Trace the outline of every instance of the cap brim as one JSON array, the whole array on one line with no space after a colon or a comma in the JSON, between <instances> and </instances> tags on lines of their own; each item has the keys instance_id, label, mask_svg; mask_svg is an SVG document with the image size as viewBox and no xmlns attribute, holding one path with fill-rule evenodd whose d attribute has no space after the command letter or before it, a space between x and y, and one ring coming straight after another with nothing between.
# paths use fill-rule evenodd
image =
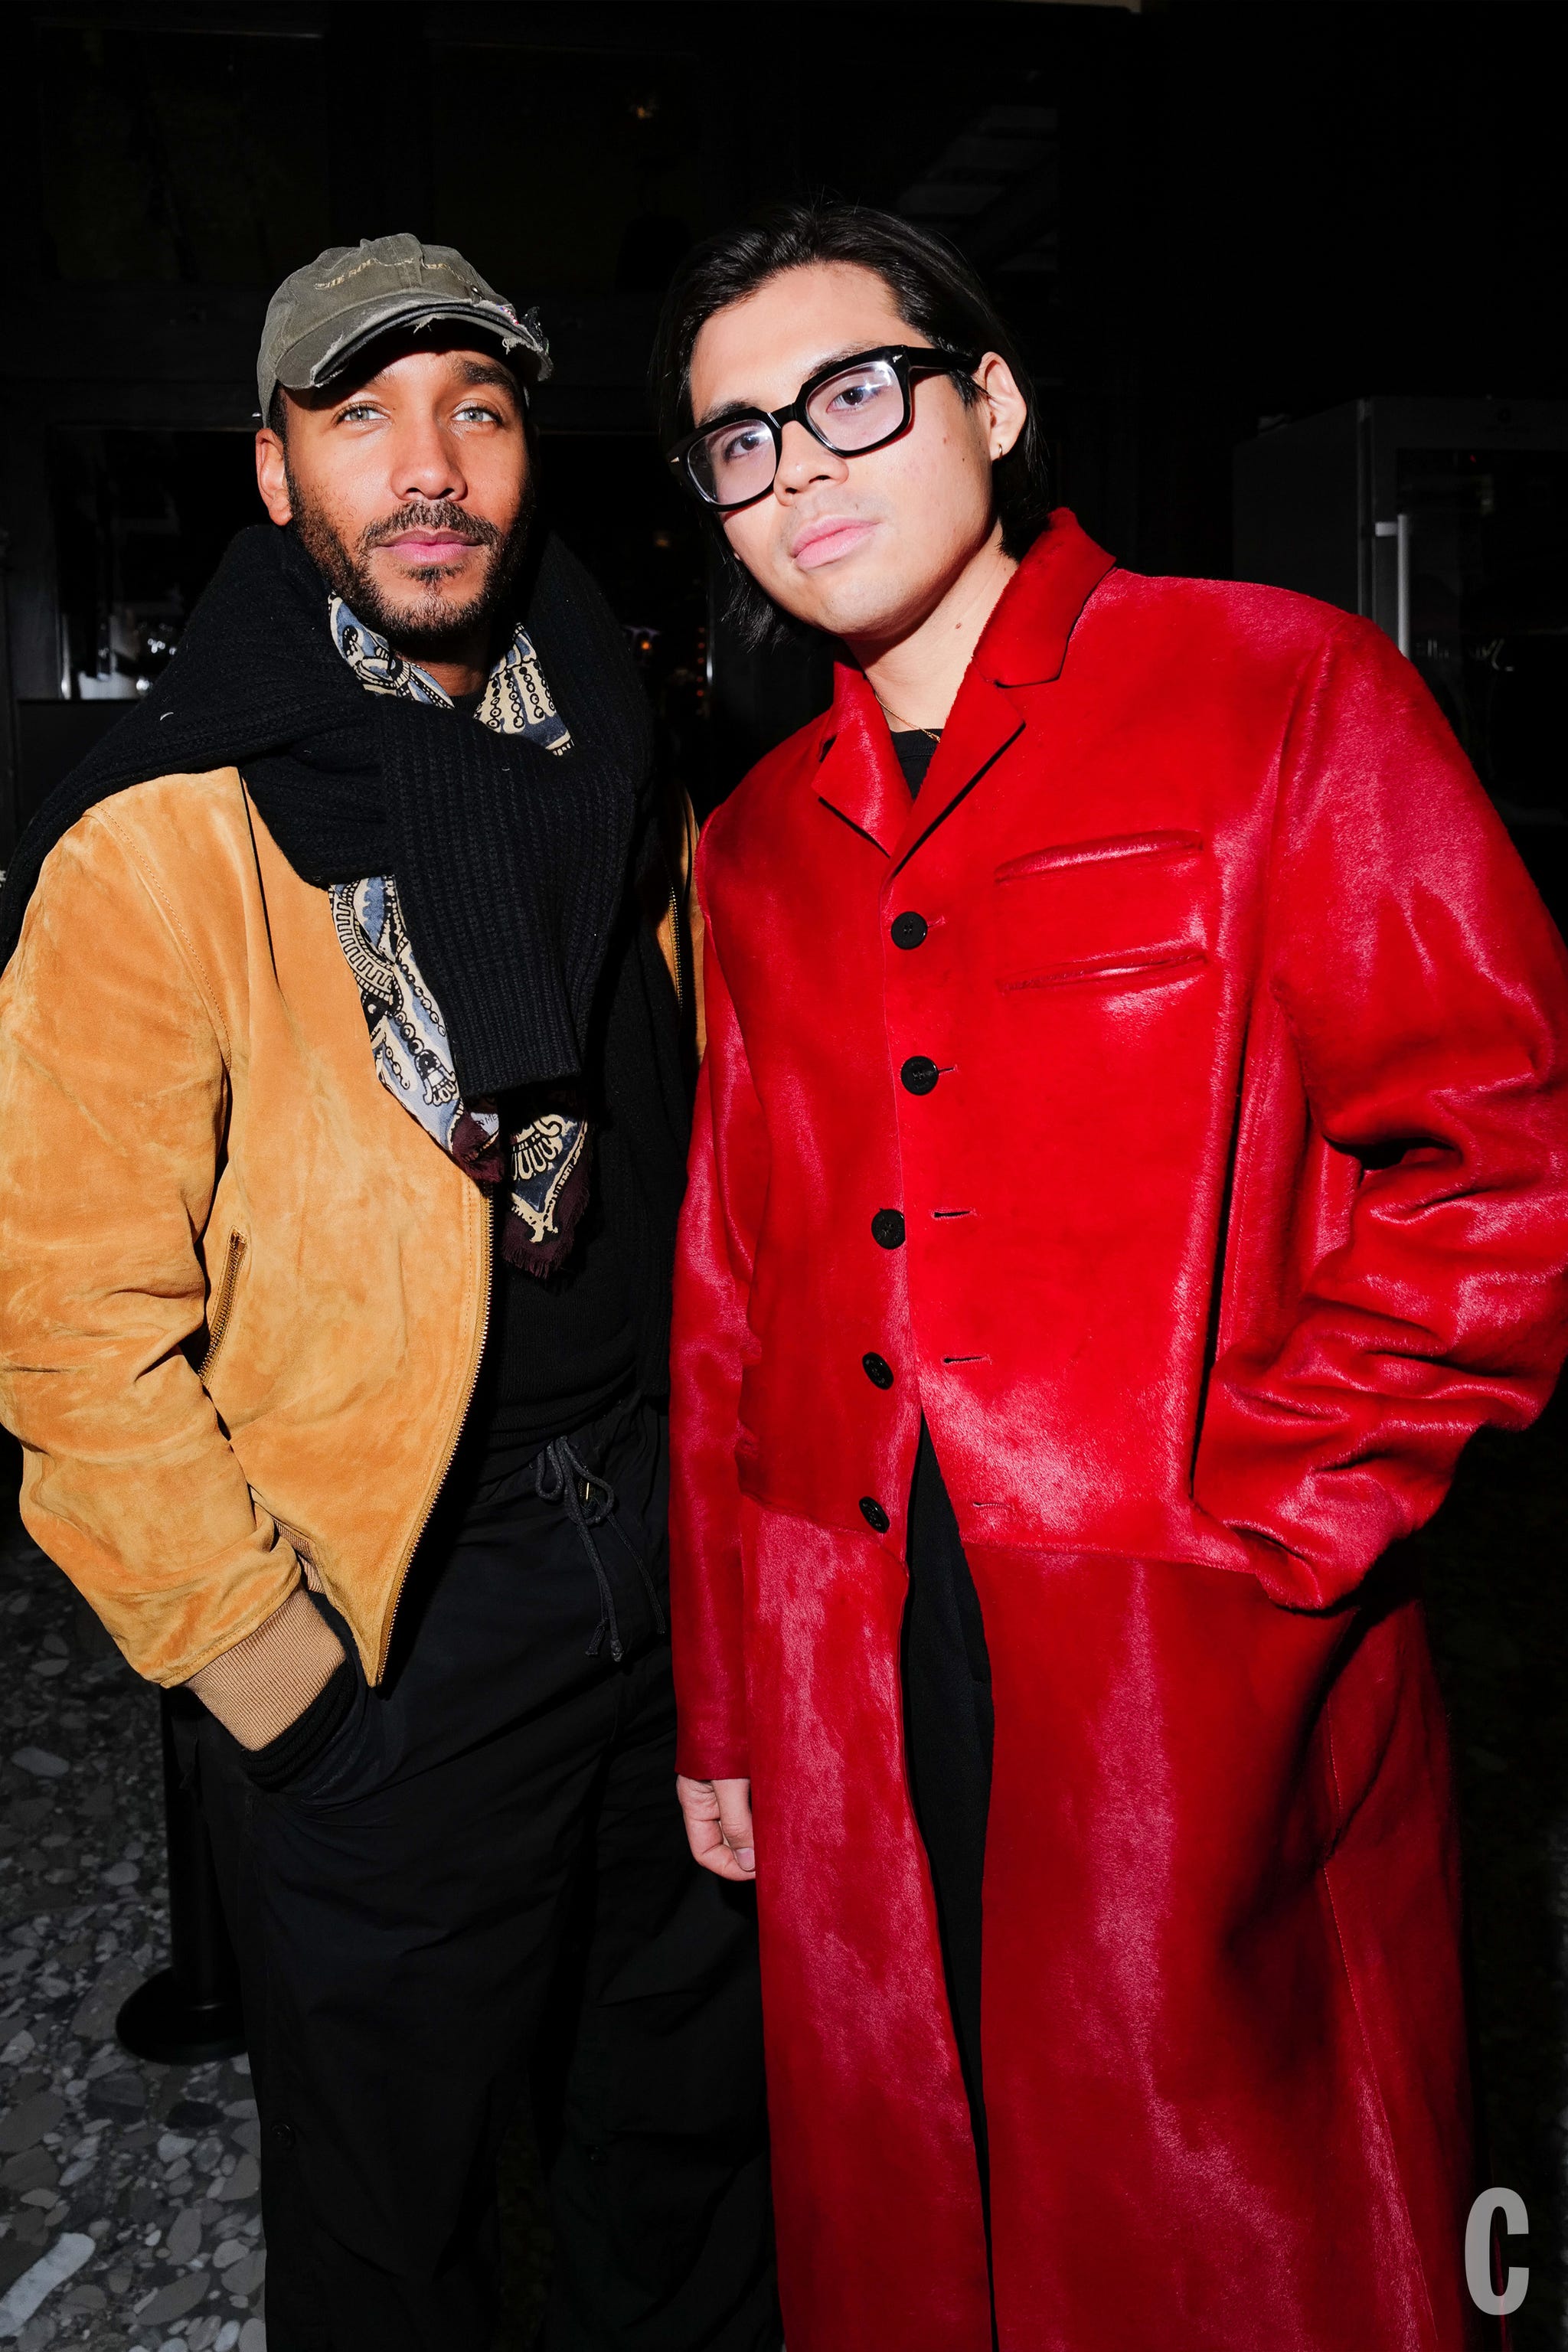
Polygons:
<instances>
[{"instance_id":1,"label":"cap brim","mask_svg":"<svg viewBox=\"0 0 1568 2352\"><path fill-rule=\"evenodd\" d=\"M500 305L431 300L403 294L363 308L356 306L351 319L331 320L302 335L285 353L276 381L294 394L321 389L337 376L367 347L400 327L414 332L442 323L464 324L480 331L488 341L500 343L504 355L531 379L543 380L552 372L547 345Z\"/></svg>"}]
</instances>

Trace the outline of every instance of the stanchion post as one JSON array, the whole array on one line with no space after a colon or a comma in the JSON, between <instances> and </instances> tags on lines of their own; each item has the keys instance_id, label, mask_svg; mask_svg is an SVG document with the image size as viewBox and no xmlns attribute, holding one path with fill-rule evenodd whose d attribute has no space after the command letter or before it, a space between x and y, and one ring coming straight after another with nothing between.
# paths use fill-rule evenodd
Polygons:
<instances>
[{"instance_id":1,"label":"stanchion post","mask_svg":"<svg viewBox=\"0 0 1568 2352\"><path fill-rule=\"evenodd\" d=\"M237 2054L245 2048L237 1964L221 1908L210 1841L191 1766L202 1710L199 1701L183 1689L161 1693L161 1721L168 1864L171 1965L144 1982L121 2007L115 2030L120 2042L135 2056L165 2063L198 2063Z\"/></svg>"}]
</instances>

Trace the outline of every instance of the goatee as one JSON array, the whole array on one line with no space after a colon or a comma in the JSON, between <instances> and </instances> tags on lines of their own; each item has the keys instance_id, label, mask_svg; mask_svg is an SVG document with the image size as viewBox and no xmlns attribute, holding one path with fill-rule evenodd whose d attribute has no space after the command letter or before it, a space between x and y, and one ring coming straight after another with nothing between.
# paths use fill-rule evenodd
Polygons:
<instances>
[{"instance_id":1,"label":"goatee","mask_svg":"<svg viewBox=\"0 0 1568 2352\"><path fill-rule=\"evenodd\" d=\"M506 530L449 500L411 500L395 513L367 526L351 550L327 516L302 498L289 479L294 528L305 550L331 589L363 624L385 638L398 651L416 659L438 658L479 629L490 628L508 605L522 562L534 518L536 500L532 480L527 479L516 518ZM409 590L395 596L379 588L369 566L374 551L410 529L444 530L490 551L482 583L459 603L441 590L449 574L440 565L413 572Z\"/></svg>"}]
</instances>

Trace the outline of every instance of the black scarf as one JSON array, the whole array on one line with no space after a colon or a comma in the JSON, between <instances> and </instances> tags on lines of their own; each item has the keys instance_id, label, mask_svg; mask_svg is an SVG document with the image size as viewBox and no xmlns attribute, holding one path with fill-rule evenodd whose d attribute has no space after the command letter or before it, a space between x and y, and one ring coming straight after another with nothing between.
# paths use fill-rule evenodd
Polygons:
<instances>
[{"instance_id":1,"label":"black scarf","mask_svg":"<svg viewBox=\"0 0 1568 2352\"><path fill-rule=\"evenodd\" d=\"M393 873L418 966L441 1006L464 1100L579 1078L597 982L631 867L649 835L653 759L650 718L622 631L587 572L552 534L521 588L520 609L574 746L559 756L415 701L367 693L335 649L327 625L327 588L291 531L263 525L240 533L191 616L175 657L147 695L51 795L23 835L0 896L0 970L9 959L47 854L95 803L150 778L237 765L271 835L300 877L316 886Z\"/></svg>"}]
</instances>

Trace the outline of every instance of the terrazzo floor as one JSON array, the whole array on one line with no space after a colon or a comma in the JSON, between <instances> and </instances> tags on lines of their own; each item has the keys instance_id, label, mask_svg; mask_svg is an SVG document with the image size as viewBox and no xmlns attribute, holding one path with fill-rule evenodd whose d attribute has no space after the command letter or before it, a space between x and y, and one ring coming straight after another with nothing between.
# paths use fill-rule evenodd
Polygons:
<instances>
[{"instance_id":1,"label":"terrazzo floor","mask_svg":"<svg viewBox=\"0 0 1568 2352\"><path fill-rule=\"evenodd\" d=\"M256 2110L244 2057L198 2068L152 2065L129 2057L113 2039L114 2017L124 1996L168 1958L157 1703L44 1557L15 1528L0 1544L0 2341L34 2352L59 2344L144 2352L265 2352L265 2252L261 2242Z\"/></svg>"}]
</instances>

